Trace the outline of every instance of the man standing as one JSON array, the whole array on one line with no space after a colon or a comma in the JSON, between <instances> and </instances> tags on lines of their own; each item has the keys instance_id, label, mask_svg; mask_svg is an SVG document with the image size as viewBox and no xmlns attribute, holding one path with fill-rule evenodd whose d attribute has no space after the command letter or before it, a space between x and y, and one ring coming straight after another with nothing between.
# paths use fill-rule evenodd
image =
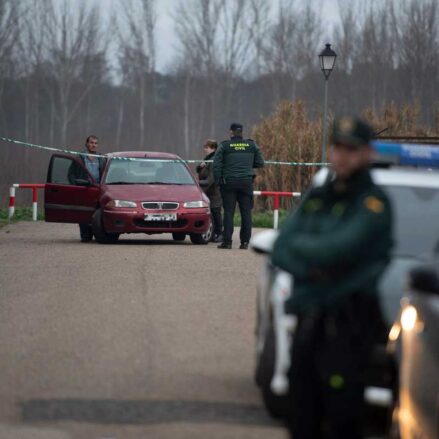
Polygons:
<instances>
[{"instance_id":1,"label":"man standing","mask_svg":"<svg viewBox=\"0 0 439 439\"><path fill-rule=\"evenodd\" d=\"M293 341L291 370L292 406L289 427L293 439L358 439L362 437L362 424L364 408L364 376L371 349L378 336L385 333L377 293L377 282L389 262L392 243L392 215L389 200L382 190L373 183L368 169L373 152L369 143L372 136L371 128L359 119L344 116L334 121L329 157L332 167L324 185L312 187L296 211L285 223L275 243L272 258L273 264L291 273L294 279L294 289L287 308L299 318Z\"/></svg>"},{"instance_id":2,"label":"man standing","mask_svg":"<svg viewBox=\"0 0 439 439\"><path fill-rule=\"evenodd\" d=\"M95 183L99 183L105 163L104 159L101 157L94 157L97 153L99 139L96 135L91 135L86 138L84 154L79 156L84 166L92 177ZM89 178L83 168L73 162L71 169L69 171L69 180L74 185L77 178L88 180ZM88 242L93 239L92 224L79 224L80 232L80 237L82 242Z\"/></svg>"},{"instance_id":3,"label":"man standing","mask_svg":"<svg viewBox=\"0 0 439 439\"><path fill-rule=\"evenodd\" d=\"M210 162L213 158L216 152L218 145L216 141L208 138L203 145L203 149L205 153L204 161L199 164L196 168L201 186L202 186L203 190L208 197L210 201L211 219L212 217L213 231L211 241L216 242L222 242L223 225L221 209L222 205L221 193L220 192L219 187L215 182L213 175L213 166Z\"/></svg>"},{"instance_id":4,"label":"man standing","mask_svg":"<svg viewBox=\"0 0 439 439\"><path fill-rule=\"evenodd\" d=\"M213 170L215 182L220 185L220 189L223 202L224 216L224 221L223 242L217 247L221 249L232 249L233 222L236 203L238 201L241 217L240 242L241 241L240 249L247 249L251 237L252 219L251 213L253 206L253 179L254 173L253 168L260 168L264 166L264 161L258 145L252 139L243 139L243 125L238 123L232 123L230 127L230 140L226 140L221 142L214 157L213 166Z\"/></svg>"}]
</instances>

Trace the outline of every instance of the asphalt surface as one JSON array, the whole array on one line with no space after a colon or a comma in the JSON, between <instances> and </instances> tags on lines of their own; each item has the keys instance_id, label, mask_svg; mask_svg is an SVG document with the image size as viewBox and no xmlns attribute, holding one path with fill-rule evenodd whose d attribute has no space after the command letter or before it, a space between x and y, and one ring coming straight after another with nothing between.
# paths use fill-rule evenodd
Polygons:
<instances>
[{"instance_id":1,"label":"asphalt surface","mask_svg":"<svg viewBox=\"0 0 439 439\"><path fill-rule=\"evenodd\" d=\"M175 438L287 438L283 427L270 419L263 409L259 393L253 382L254 352L255 288L261 260L253 252L238 250L239 239L235 239L234 250L218 250L214 244L195 246L188 239L181 243L173 242L170 235L123 235L118 245L80 244L77 225L21 222L0 229L0 438L92 439Z\"/></svg>"}]
</instances>

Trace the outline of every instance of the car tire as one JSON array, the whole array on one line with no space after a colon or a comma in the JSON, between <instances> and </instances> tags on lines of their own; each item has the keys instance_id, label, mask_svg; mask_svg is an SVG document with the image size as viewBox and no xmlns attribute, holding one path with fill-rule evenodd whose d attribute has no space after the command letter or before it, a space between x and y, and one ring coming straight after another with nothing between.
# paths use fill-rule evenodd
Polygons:
<instances>
[{"instance_id":1,"label":"car tire","mask_svg":"<svg viewBox=\"0 0 439 439\"><path fill-rule=\"evenodd\" d=\"M209 227L207 231L203 234L204 238L207 242L211 242L213 240L214 236L213 223L211 219L209 222Z\"/></svg>"},{"instance_id":2,"label":"car tire","mask_svg":"<svg viewBox=\"0 0 439 439\"><path fill-rule=\"evenodd\" d=\"M176 241L184 241L186 237L186 234L181 232L174 232L173 234L172 232L173 240Z\"/></svg>"},{"instance_id":3,"label":"car tire","mask_svg":"<svg viewBox=\"0 0 439 439\"><path fill-rule=\"evenodd\" d=\"M203 245L208 244L209 241L205 239L205 234L199 234L191 233L190 235L190 239L193 244L199 245Z\"/></svg>"},{"instance_id":4,"label":"car tire","mask_svg":"<svg viewBox=\"0 0 439 439\"><path fill-rule=\"evenodd\" d=\"M273 326L271 324L265 336L264 347L257 361L255 377L256 381L261 389L264 406L271 416L276 419L286 419L288 416L291 409L291 397L289 393L286 395L277 395L272 392L271 387L271 382L274 372L275 348L275 335Z\"/></svg>"},{"instance_id":5,"label":"car tire","mask_svg":"<svg viewBox=\"0 0 439 439\"><path fill-rule=\"evenodd\" d=\"M120 233L107 233L104 228L103 225L102 213L102 209L97 209L94 215L93 214L93 219L92 223L93 233L97 242L103 244L107 244L116 243L119 238Z\"/></svg>"}]
</instances>

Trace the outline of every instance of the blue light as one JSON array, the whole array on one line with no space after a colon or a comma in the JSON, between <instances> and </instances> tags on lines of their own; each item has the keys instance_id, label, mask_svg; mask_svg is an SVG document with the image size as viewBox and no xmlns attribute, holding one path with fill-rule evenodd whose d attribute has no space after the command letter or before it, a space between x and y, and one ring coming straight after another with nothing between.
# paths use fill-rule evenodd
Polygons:
<instances>
[{"instance_id":1,"label":"blue light","mask_svg":"<svg viewBox=\"0 0 439 439\"><path fill-rule=\"evenodd\" d=\"M394 163L396 161L400 165L407 165L425 167L439 167L439 145L416 144L394 143L372 142L372 146L380 157L378 158L384 159L388 158L390 162Z\"/></svg>"}]
</instances>

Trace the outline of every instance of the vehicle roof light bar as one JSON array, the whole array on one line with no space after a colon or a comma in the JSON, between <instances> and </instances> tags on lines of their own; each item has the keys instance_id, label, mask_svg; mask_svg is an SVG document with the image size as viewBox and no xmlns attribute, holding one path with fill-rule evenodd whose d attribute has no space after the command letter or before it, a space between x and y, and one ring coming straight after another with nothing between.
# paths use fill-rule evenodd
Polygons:
<instances>
[{"instance_id":1,"label":"vehicle roof light bar","mask_svg":"<svg viewBox=\"0 0 439 439\"><path fill-rule=\"evenodd\" d=\"M439 148L437 145L419 144L392 143L373 141L372 145L376 153L375 161L378 163L400 165L405 165L434 168L439 168Z\"/></svg>"}]
</instances>

